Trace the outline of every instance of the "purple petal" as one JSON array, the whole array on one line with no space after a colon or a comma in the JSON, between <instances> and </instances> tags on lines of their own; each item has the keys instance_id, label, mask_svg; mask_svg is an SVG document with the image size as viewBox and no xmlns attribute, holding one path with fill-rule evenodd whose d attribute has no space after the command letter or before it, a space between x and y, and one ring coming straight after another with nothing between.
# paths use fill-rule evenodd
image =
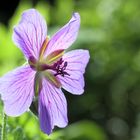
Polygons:
<instances>
[{"instance_id":1,"label":"purple petal","mask_svg":"<svg viewBox=\"0 0 140 140\"><path fill-rule=\"evenodd\" d=\"M82 94L84 91L84 79L83 75L85 71L85 69L89 60L89 52L86 50L84 50L80 49L82 50L77 50L71 51L65 54L64 53L63 60L67 62L68 64L66 68L66 72L71 76L66 75L63 77L60 75L58 75L58 80L59 78L63 88L73 94Z\"/></svg>"},{"instance_id":2,"label":"purple petal","mask_svg":"<svg viewBox=\"0 0 140 140\"><path fill-rule=\"evenodd\" d=\"M46 79L43 79L42 85L42 89L40 93L39 104L39 114L40 124L41 130L45 133L50 134L55 125L59 127L64 127L66 126L68 122L67 117L67 103L64 95L61 90L62 89L57 88L49 83Z\"/></svg>"},{"instance_id":3,"label":"purple petal","mask_svg":"<svg viewBox=\"0 0 140 140\"><path fill-rule=\"evenodd\" d=\"M28 66L22 66L8 73L1 78L0 79L0 90L2 99L4 103L4 107L5 113L9 116L18 116L20 115L29 109L30 106L34 95L33 87L34 81L35 72Z\"/></svg>"},{"instance_id":4,"label":"purple petal","mask_svg":"<svg viewBox=\"0 0 140 140\"><path fill-rule=\"evenodd\" d=\"M39 103L39 113L40 125L41 129L43 132L48 134L49 135L52 131L52 120L48 110L48 107L46 105L46 101L48 105L49 104L46 100L46 98L44 98L44 94L40 94Z\"/></svg>"},{"instance_id":5,"label":"purple petal","mask_svg":"<svg viewBox=\"0 0 140 140\"><path fill-rule=\"evenodd\" d=\"M65 49L66 49L70 46L71 46L74 41L76 40L78 33L80 25L80 15L78 13L74 13L70 21L57 32L51 39L52 40L50 40L45 53L45 57L49 54L56 50Z\"/></svg>"},{"instance_id":6,"label":"purple petal","mask_svg":"<svg viewBox=\"0 0 140 140\"><path fill-rule=\"evenodd\" d=\"M27 60L30 56L34 56L37 60L39 56L39 52L42 45L47 35L47 26L45 21L38 11L34 10L36 9L31 9L26 11L22 14L21 22L20 20L19 26L18 24L14 29L13 38L13 40L18 47L20 48L27 58Z\"/></svg>"}]
</instances>

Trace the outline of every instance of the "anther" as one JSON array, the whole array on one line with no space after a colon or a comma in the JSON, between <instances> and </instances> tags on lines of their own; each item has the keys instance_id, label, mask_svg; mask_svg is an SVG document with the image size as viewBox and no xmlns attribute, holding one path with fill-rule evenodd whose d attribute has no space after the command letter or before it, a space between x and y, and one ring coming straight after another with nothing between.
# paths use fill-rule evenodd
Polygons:
<instances>
[{"instance_id":1,"label":"anther","mask_svg":"<svg viewBox=\"0 0 140 140\"><path fill-rule=\"evenodd\" d=\"M70 76L70 74L69 74L65 71L68 64L68 62L65 61L65 62L63 61L62 57L60 60L53 65L55 67L55 71L57 72L54 74L54 76L60 75L64 77L66 75ZM64 64L63 63L64 63ZM62 65L63 64L63 65Z\"/></svg>"}]
</instances>

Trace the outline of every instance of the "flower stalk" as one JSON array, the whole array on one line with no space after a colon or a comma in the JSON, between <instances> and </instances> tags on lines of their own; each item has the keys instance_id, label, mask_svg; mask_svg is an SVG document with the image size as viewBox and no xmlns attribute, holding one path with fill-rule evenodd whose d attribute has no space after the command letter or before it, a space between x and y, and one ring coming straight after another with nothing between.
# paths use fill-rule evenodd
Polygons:
<instances>
[{"instance_id":1,"label":"flower stalk","mask_svg":"<svg viewBox=\"0 0 140 140\"><path fill-rule=\"evenodd\" d=\"M3 111L2 118L2 122L1 135L1 140L6 140L6 129L7 117L5 113L4 114L4 109Z\"/></svg>"}]
</instances>

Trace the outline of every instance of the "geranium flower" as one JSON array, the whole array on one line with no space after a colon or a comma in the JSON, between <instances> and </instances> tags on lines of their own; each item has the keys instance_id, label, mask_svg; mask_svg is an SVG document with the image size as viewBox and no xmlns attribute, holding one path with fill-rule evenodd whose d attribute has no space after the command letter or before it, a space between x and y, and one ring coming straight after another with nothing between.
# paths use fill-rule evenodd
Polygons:
<instances>
[{"instance_id":1,"label":"geranium flower","mask_svg":"<svg viewBox=\"0 0 140 140\"><path fill-rule=\"evenodd\" d=\"M38 98L38 118L39 116L41 130L45 133L50 134L55 126L61 127L65 127L68 123L67 114L67 103L64 95L61 89L62 88L73 94L79 95L84 92L84 80L83 75L85 71L85 68L89 60L89 51L80 49L79 50L75 50L65 53L65 49L72 45L72 43L76 40L80 24L80 17L78 13L74 13L71 19L68 23L49 39L47 36L47 26L45 21L36 9L31 9L23 12L21 20L18 25L14 27L13 40L15 43L21 50L25 56L26 60L28 61L28 65L21 66L10 72L4 75L0 80L0 90L2 99L4 103L4 107L5 113L9 116L18 116L22 114L29 109L34 98Z\"/></svg>"}]
</instances>

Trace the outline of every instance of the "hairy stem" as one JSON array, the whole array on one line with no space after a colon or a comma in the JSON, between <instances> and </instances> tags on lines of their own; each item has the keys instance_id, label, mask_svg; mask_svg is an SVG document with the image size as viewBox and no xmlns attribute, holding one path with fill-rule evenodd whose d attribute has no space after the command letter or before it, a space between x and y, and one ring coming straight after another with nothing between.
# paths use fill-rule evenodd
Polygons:
<instances>
[{"instance_id":1,"label":"hairy stem","mask_svg":"<svg viewBox=\"0 0 140 140\"><path fill-rule=\"evenodd\" d=\"M3 111L2 122L1 135L1 140L6 140L6 127L7 117L5 113L4 114L4 109Z\"/></svg>"}]
</instances>

